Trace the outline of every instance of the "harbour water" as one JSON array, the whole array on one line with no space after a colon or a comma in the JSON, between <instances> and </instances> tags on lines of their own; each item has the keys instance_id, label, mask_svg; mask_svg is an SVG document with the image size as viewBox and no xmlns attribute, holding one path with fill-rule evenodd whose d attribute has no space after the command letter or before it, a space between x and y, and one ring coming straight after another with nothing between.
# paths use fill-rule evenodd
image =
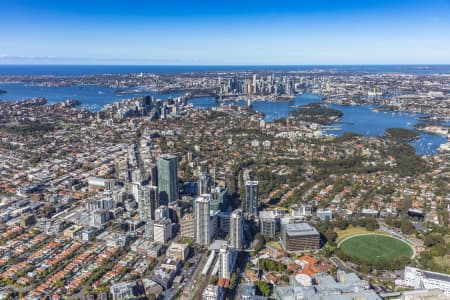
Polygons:
<instances>
[{"instance_id":1,"label":"harbour water","mask_svg":"<svg viewBox=\"0 0 450 300\"><path fill-rule=\"evenodd\" d=\"M345 132L354 132L362 135L375 136L385 136L385 129L390 128L407 128L412 129L415 124L419 123L416 118L423 115L419 114L402 112L378 112L372 111L372 107L367 105L347 106L343 105L329 104L329 107L342 111L344 114L340 121L332 125L332 130L325 130L328 134L341 135ZM257 111L264 113L266 122L279 118L287 117L290 111L296 108L296 106L321 102L320 96L309 94L304 94L297 97L292 101L278 102L256 101L252 102L252 107ZM424 133L420 133L420 138L411 142L418 154L431 154L436 153L439 146L447 141L446 137ZM218 104L213 97L205 97L203 98L194 98L189 101L196 107L203 108L209 108L216 107ZM232 103L239 105L247 105L246 101L233 101ZM448 122L444 125L450 125Z\"/></svg>"},{"instance_id":2,"label":"harbour water","mask_svg":"<svg viewBox=\"0 0 450 300\"><path fill-rule=\"evenodd\" d=\"M17 83L15 84L0 84L0 89L6 90L7 94L0 94L0 100L12 101L36 97L45 97L49 103L55 103L69 99L82 101L84 107L92 111L98 111L106 104L138 96L151 95L164 100L170 97L180 96L184 93L160 94L150 91L122 94L118 95L114 93L115 89L94 85L58 87L47 87L27 86ZM384 136L385 129L394 127L411 128L418 123L416 118L423 115L413 113L387 112L375 112L367 105L349 106L330 104L329 107L342 111L344 115L339 122L331 125L332 129L325 131L330 134L340 135L349 131L368 136ZM311 94L303 94L290 101L279 102L255 101L251 104L255 110L264 113L266 122L288 116L289 112L297 106L321 101L321 97ZM420 138L410 143L415 147L417 154L431 154L436 153L439 146L447 141L443 136L421 133ZM206 109L216 107L220 104L212 97L201 97L188 100L198 109ZM227 104L247 105L246 101L231 101Z\"/></svg>"},{"instance_id":3,"label":"harbour water","mask_svg":"<svg viewBox=\"0 0 450 300\"><path fill-rule=\"evenodd\" d=\"M18 83L10 84L0 84L0 89L4 89L8 92L4 94L0 94L0 100L9 101L21 100L38 97L42 97L46 98L49 104L56 103L67 100L78 100L82 102L82 106L92 111L99 111L104 105L113 103L122 100L145 95L151 95L163 100L166 100L171 97L177 97L185 94L181 92L177 93L163 94L156 93L150 90L137 93L115 94L115 89L96 85L71 86L57 87L26 86L23 84Z\"/></svg>"}]
</instances>

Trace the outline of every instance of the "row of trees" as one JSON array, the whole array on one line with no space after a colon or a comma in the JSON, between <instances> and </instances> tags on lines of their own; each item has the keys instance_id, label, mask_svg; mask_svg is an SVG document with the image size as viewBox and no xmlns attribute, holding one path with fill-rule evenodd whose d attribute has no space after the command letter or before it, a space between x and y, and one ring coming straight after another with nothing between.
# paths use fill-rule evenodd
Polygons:
<instances>
[{"instance_id":1,"label":"row of trees","mask_svg":"<svg viewBox=\"0 0 450 300\"><path fill-rule=\"evenodd\" d=\"M370 231L374 231L380 227L374 217L366 217L364 218L346 219L342 218L338 218L334 221L326 220L316 223L316 227L321 234L324 238L326 242L334 246L336 245L337 234L335 229L343 230L347 229L350 225L354 227L363 227Z\"/></svg>"},{"instance_id":2,"label":"row of trees","mask_svg":"<svg viewBox=\"0 0 450 300\"><path fill-rule=\"evenodd\" d=\"M385 130L385 131L388 136L396 140L401 141L405 141L407 142L418 138L419 137L419 133L417 131L408 129L400 128L389 128Z\"/></svg>"},{"instance_id":3,"label":"row of trees","mask_svg":"<svg viewBox=\"0 0 450 300\"><path fill-rule=\"evenodd\" d=\"M2 126L1 129L9 133L15 134L26 135L38 134L43 133L50 132L56 129L57 127L56 125L52 123L32 122L25 122L18 125L8 126Z\"/></svg>"},{"instance_id":4,"label":"row of trees","mask_svg":"<svg viewBox=\"0 0 450 300\"><path fill-rule=\"evenodd\" d=\"M404 234L408 234L406 235L412 234L416 231L412 223L407 217L403 217L402 219L391 218L390 216L385 219L385 223L390 226L393 227L400 229L400 231Z\"/></svg>"},{"instance_id":5,"label":"row of trees","mask_svg":"<svg viewBox=\"0 0 450 300\"><path fill-rule=\"evenodd\" d=\"M291 111L289 115L294 117L298 120L308 122L312 122L322 124L329 124L333 122L338 118L343 117L343 112L335 109L310 106L305 106L298 109Z\"/></svg>"},{"instance_id":6,"label":"row of trees","mask_svg":"<svg viewBox=\"0 0 450 300\"><path fill-rule=\"evenodd\" d=\"M285 271L286 268L284 264L268 258L262 258L264 259L259 259L258 264L259 264L259 268L267 272L268 271L274 271L281 272Z\"/></svg>"},{"instance_id":7,"label":"row of trees","mask_svg":"<svg viewBox=\"0 0 450 300\"><path fill-rule=\"evenodd\" d=\"M356 155L351 157L343 159L333 159L324 161L318 160L312 162L313 166L314 166L320 171L315 174L315 178L319 180L324 180L331 175L340 175L356 173L357 174L365 174L374 173L383 170L384 167L363 164L367 159L358 155Z\"/></svg>"}]
</instances>

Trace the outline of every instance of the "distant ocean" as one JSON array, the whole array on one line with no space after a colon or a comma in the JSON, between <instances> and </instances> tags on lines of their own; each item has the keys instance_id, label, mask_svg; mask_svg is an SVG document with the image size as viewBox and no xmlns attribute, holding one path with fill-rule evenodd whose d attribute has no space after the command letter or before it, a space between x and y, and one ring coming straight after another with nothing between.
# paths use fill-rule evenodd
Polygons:
<instances>
[{"instance_id":1,"label":"distant ocean","mask_svg":"<svg viewBox=\"0 0 450 300\"><path fill-rule=\"evenodd\" d=\"M245 66L103 66L21 65L0 65L0 75L37 75L74 76L98 74L151 73L168 74L215 71L244 71L248 70L282 72L286 72L294 70L336 70L344 72L361 73L390 73L394 72L414 74L450 74L450 65L418 66L396 66L392 65L386 66ZM67 99L80 100L84 107L92 111L98 111L105 105L129 98L150 95L165 100L171 97L181 96L184 92L161 94L150 91L119 95L114 93L115 89L96 85L52 87L28 86L22 83L0 83L0 88L8 92L0 95L0 101L11 101L39 97L45 97L49 103L57 103ZM356 106L349 106L331 105L331 107L343 111L344 115L341 121L334 124L328 133L338 135L350 131L369 136L383 136L385 129L390 127L411 128L419 121L415 118L421 115L410 113L384 112L374 112L368 105ZM322 101L318 95L302 94L291 101L281 102L254 101L253 105L254 109L263 113L267 122L279 118L286 117L295 106ZM447 141L445 137L422 133L419 138L411 143L419 154L426 154L437 153L438 146ZM217 101L211 97L202 97L188 100L198 109L217 107ZM246 105L245 101L233 102L238 105Z\"/></svg>"},{"instance_id":2,"label":"distant ocean","mask_svg":"<svg viewBox=\"0 0 450 300\"><path fill-rule=\"evenodd\" d=\"M300 65L270 65L266 66L262 65L252 66L236 65L216 66L212 65L204 66L153 66L147 65L143 66L133 65L0 65L0 75L42 75L65 76L75 76L99 74L117 74L140 73L176 74L194 72L247 71L269 71L280 72L297 71L320 70L336 71L358 73L396 73L419 74L450 74L450 65Z\"/></svg>"}]
</instances>

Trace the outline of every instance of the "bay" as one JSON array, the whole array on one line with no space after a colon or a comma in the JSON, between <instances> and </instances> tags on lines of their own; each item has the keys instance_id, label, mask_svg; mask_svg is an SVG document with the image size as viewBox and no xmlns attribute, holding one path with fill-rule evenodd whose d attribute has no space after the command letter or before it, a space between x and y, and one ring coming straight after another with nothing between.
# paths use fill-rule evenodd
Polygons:
<instances>
[{"instance_id":1,"label":"bay","mask_svg":"<svg viewBox=\"0 0 450 300\"><path fill-rule=\"evenodd\" d=\"M49 103L55 103L70 99L82 101L84 107L92 111L99 111L104 105L113 103L122 100L145 95L150 95L163 100L183 95L183 92L160 94L149 90L144 92L121 94L114 94L115 89L93 85L57 87L49 87L27 86L23 84L17 83L13 84L0 84L0 89L8 90L6 94L0 94L0 100L11 101L37 97L45 97ZM368 136L384 136L385 129L394 127L405 128L412 128L415 124L419 123L416 118L424 115L420 114L401 112L379 112L371 111L372 107L364 105L350 106L331 104L328 106L342 111L344 115L339 122L331 125L331 129L325 131L329 134L339 135L349 131ZM269 122L279 118L287 117L290 111L298 106L322 101L320 96L309 94L304 94L291 101L276 102L260 101L255 101L251 104L255 110L263 113L265 120ZM438 152L438 147L448 140L444 137L420 132L420 138L410 143L415 147L417 154L433 154ZM217 107L219 103L212 97L191 98L189 102L199 109L205 109ZM246 100L225 102L224 104L247 105Z\"/></svg>"},{"instance_id":2,"label":"bay","mask_svg":"<svg viewBox=\"0 0 450 300\"><path fill-rule=\"evenodd\" d=\"M329 104L329 107L342 111L344 114L340 121L330 125L333 129L325 130L326 133L339 136L346 132L354 132L362 135L373 136L385 136L385 130L388 128L406 128L413 129L415 124L419 123L416 118L425 115L405 112L378 112L372 111L373 107L366 105L344 106L346 105ZM296 97L293 101L278 102L258 101L252 102L252 107L257 111L264 113L264 119L269 122L279 118L287 117L290 111L301 105L322 102L321 97L316 95L308 94L304 94ZM420 137L411 143L415 148L417 154L436 154L440 145L448 141L442 136L424 133L420 133ZM193 98L188 101L198 108L212 108L218 105L215 99L211 97L205 97L201 98ZM246 101L242 101L224 102L230 104L247 105ZM443 124L450 125L448 122Z\"/></svg>"},{"instance_id":3,"label":"bay","mask_svg":"<svg viewBox=\"0 0 450 300\"><path fill-rule=\"evenodd\" d=\"M171 97L177 97L185 94L181 92L162 94L149 90L144 92L120 94L115 94L116 89L94 85L73 86L55 87L26 86L20 83L8 84L0 84L0 89L4 89L8 92L4 94L0 94L0 100L7 101L14 101L38 97L42 97L46 98L49 104L57 103L67 100L78 100L82 102L82 106L92 111L96 112L100 110L104 105L131 98L146 95L154 96L160 99L165 100Z\"/></svg>"}]
</instances>

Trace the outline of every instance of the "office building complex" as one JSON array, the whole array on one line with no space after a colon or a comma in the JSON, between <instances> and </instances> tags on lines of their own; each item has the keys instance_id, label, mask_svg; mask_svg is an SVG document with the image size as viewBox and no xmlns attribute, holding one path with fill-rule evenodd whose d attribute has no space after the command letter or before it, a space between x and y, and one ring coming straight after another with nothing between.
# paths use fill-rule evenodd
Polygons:
<instances>
[{"instance_id":1,"label":"office building complex","mask_svg":"<svg viewBox=\"0 0 450 300\"><path fill-rule=\"evenodd\" d=\"M164 218L156 222L154 222L154 241L164 244L168 242L171 239L172 235L172 230L171 223L170 219Z\"/></svg>"},{"instance_id":2,"label":"office building complex","mask_svg":"<svg viewBox=\"0 0 450 300\"><path fill-rule=\"evenodd\" d=\"M174 259L178 259L184 261L188 258L190 249L188 244L184 244L180 243L172 242L168 249L167 248L166 256L169 258Z\"/></svg>"},{"instance_id":3,"label":"office building complex","mask_svg":"<svg viewBox=\"0 0 450 300\"><path fill-rule=\"evenodd\" d=\"M166 205L173 203L177 201L179 197L178 192L178 179L177 175L178 171L178 161L176 156L166 154L162 154L157 160L158 186L160 198L160 203Z\"/></svg>"},{"instance_id":4,"label":"office building complex","mask_svg":"<svg viewBox=\"0 0 450 300\"><path fill-rule=\"evenodd\" d=\"M279 216L274 213L274 211L262 211L259 216L260 224L260 230L261 234L267 237L272 238L273 238L279 233L281 220Z\"/></svg>"},{"instance_id":5,"label":"office building complex","mask_svg":"<svg viewBox=\"0 0 450 300\"><path fill-rule=\"evenodd\" d=\"M218 221L218 232L225 233L223 234L228 234L230 231L230 226L231 212L225 211L227 212L223 212L221 211L217 213Z\"/></svg>"},{"instance_id":6,"label":"office building complex","mask_svg":"<svg viewBox=\"0 0 450 300\"><path fill-rule=\"evenodd\" d=\"M243 222L243 213L242 209L235 209L231 215L230 222L230 247L232 247L239 250L242 249L244 241Z\"/></svg>"},{"instance_id":7,"label":"office building complex","mask_svg":"<svg viewBox=\"0 0 450 300\"><path fill-rule=\"evenodd\" d=\"M295 224L282 224L282 239L281 241L283 246L286 251L298 251L318 249L320 246L320 235L318 231L313 227L307 223L299 223Z\"/></svg>"},{"instance_id":8,"label":"office building complex","mask_svg":"<svg viewBox=\"0 0 450 300\"><path fill-rule=\"evenodd\" d=\"M258 215L258 181L247 181L245 184L245 212L256 216Z\"/></svg>"},{"instance_id":9,"label":"office building complex","mask_svg":"<svg viewBox=\"0 0 450 300\"><path fill-rule=\"evenodd\" d=\"M227 188L220 187L216 187L212 193L211 206L211 210L215 211L219 210L222 211L226 211L228 207L228 192Z\"/></svg>"},{"instance_id":10,"label":"office building complex","mask_svg":"<svg viewBox=\"0 0 450 300\"><path fill-rule=\"evenodd\" d=\"M196 240L197 244L204 246L208 246L210 242L211 238L210 210L210 197L200 196L195 199L195 208Z\"/></svg>"}]
</instances>

